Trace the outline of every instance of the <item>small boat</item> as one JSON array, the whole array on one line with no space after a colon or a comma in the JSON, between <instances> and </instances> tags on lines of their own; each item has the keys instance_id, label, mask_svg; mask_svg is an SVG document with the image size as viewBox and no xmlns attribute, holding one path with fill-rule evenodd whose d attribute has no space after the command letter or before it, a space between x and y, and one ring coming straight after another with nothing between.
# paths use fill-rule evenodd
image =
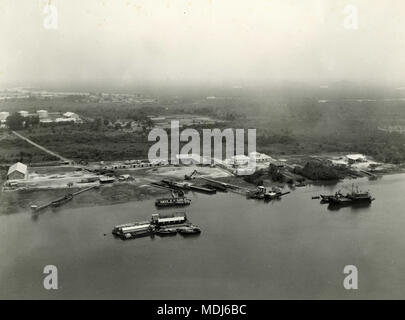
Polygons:
<instances>
[{"instance_id":1,"label":"small boat","mask_svg":"<svg viewBox=\"0 0 405 320\"><path fill-rule=\"evenodd\" d=\"M73 195L71 194L69 194L65 196L64 197L54 201L52 201L51 205L54 207L58 207L72 200L73 199Z\"/></svg>"},{"instance_id":2,"label":"small boat","mask_svg":"<svg viewBox=\"0 0 405 320\"><path fill-rule=\"evenodd\" d=\"M275 199L279 197L279 194L275 193L277 192L271 191L270 192L266 192L264 195L265 200L266 199L271 199L269 200Z\"/></svg>"},{"instance_id":3,"label":"small boat","mask_svg":"<svg viewBox=\"0 0 405 320\"><path fill-rule=\"evenodd\" d=\"M199 234L201 233L201 229L199 227L195 226L192 225L192 226L183 227L178 229L178 232L183 235L188 235Z\"/></svg>"},{"instance_id":4,"label":"small boat","mask_svg":"<svg viewBox=\"0 0 405 320\"><path fill-rule=\"evenodd\" d=\"M156 233L157 234L161 236L172 235L173 235L177 234L178 230L175 228L160 228L155 231Z\"/></svg>"},{"instance_id":5,"label":"small boat","mask_svg":"<svg viewBox=\"0 0 405 320\"><path fill-rule=\"evenodd\" d=\"M248 198L255 199L263 199L265 198L266 188L263 186L258 186L256 189L247 191L246 195L247 195Z\"/></svg>"}]
</instances>

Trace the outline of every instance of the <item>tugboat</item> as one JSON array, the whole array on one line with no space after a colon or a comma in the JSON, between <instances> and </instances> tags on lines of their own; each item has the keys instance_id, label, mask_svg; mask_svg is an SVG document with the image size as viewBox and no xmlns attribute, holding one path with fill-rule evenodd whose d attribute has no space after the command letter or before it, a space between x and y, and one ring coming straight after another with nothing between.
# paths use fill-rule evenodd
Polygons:
<instances>
[{"instance_id":1,"label":"tugboat","mask_svg":"<svg viewBox=\"0 0 405 320\"><path fill-rule=\"evenodd\" d=\"M271 191L264 193L264 198L268 200L278 199L279 198L283 195L281 189L277 187L272 187Z\"/></svg>"},{"instance_id":2,"label":"tugboat","mask_svg":"<svg viewBox=\"0 0 405 320\"><path fill-rule=\"evenodd\" d=\"M256 199L264 199L266 191L266 188L263 186L258 186L257 189L248 191L247 193L247 197L249 198Z\"/></svg>"},{"instance_id":3,"label":"tugboat","mask_svg":"<svg viewBox=\"0 0 405 320\"><path fill-rule=\"evenodd\" d=\"M174 193L172 191L172 198L167 198L157 199L155 202L156 207L162 207L181 206L186 206L191 204L191 200L185 197L175 197Z\"/></svg>"}]
</instances>

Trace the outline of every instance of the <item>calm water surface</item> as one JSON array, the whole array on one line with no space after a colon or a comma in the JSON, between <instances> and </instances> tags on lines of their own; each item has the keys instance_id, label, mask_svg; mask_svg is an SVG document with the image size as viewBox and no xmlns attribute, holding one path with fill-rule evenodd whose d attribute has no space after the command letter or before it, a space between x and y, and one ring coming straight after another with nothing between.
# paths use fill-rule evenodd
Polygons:
<instances>
[{"instance_id":1,"label":"calm water surface","mask_svg":"<svg viewBox=\"0 0 405 320\"><path fill-rule=\"evenodd\" d=\"M331 193L352 183L347 181L335 186L310 186L299 188L279 201L268 203L246 199L242 196L231 193L213 195L189 194L193 201L187 212L190 221L200 226L204 232L198 237L149 237L125 241L113 238L110 231L115 224L148 219L155 210L153 200L138 201L108 206L74 208L74 203L68 204L57 211L46 211L35 219L25 209L16 214L0 215L0 298L59 299L63 298L182 299L314 299L329 298L348 299L371 298L405 298L405 174L387 176L377 181L355 180L362 190L367 189L377 198L370 207L354 209L348 207L332 212L311 197L320 193ZM344 265L357 265L359 272L359 290L346 291L342 286ZM59 272L59 290L47 291L42 287L44 265L56 265Z\"/></svg>"}]
</instances>

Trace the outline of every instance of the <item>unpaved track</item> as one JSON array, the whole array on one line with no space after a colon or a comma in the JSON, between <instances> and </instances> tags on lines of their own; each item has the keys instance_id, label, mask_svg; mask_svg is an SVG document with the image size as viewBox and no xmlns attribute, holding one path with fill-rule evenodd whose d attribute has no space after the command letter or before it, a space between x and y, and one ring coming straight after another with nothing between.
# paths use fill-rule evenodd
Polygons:
<instances>
[{"instance_id":1,"label":"unpaved track","mask_svg":"<svg viewBox=\"0 0 405 320\"><path fill-rule=\"evenodd\" d=\"M72 164L73 162L73 161L64 157L36 143L22 135L14 131L12 131L13 134L23 140L24 140L32 145L45 152L49 154L58 158L63 161L66 161Z\"/></svg>"}]
</instances>

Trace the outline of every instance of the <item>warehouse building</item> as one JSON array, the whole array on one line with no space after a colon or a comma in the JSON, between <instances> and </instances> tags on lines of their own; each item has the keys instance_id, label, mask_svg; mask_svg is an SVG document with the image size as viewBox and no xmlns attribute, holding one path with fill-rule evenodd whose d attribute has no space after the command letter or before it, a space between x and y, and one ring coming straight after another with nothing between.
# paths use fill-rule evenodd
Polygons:
<instances>
[{"instance_id":1,"label":"warehouse building","mask_svg":"<svg viewBox=\"0 0 405 320\"><path fill-rule=\"evenodd\" d=\"M7 174L7 180L23 180L27 179L28 173L27 169L27 165L24 164L20 162L18 162L10 166L10 167Z\"/></svg>"}]
</instances>

